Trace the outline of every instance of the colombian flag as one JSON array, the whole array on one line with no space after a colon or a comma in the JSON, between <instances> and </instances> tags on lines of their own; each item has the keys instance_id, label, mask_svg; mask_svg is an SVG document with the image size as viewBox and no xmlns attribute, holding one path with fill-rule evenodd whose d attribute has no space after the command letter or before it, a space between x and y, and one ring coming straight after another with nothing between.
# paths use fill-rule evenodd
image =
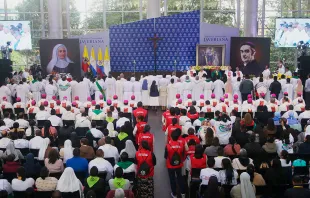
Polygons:
<instances>
[{"instance_id":1,"label":"colombian flag","mask_svg":"<svg viewBox=\"0 0 310 198\"><path fill-rule=\"evenodd\" d=\"M102 78L105 74L104 75L103 61L103 57L101 47L99 47L98 52L97 66L97 70L98 76L99 74Z\"/></svg>"},{"instance_id":2,"label":"colombian flag","mask_svg":"<svg viewBox=\"0 0 310 198\"><path fill-rule=\"evenodd\" d=\"M83 59L82 62L82 70L85 72L87 72L89 67L89 59L88 50L86 45L84 45L83 57L81 58Z\"/></svg>"},{"instance_id":3,"label":"colombian flag","mask_svg":"<svg viewBox=\"0 0 310 198\"><path fill-rule=\"evenodd\" d=\"M108 46L106 46L104 60L104 72L107 76L111 70L110 64L110 60Z\"/></svg>"},{"instance_id":4,"label":"colombian flag","mask_svg":"<svg viewBox=\"0 0 310 198\"><path fill-rule=\"evenodd\" d=\"M92 47L91 51L90 64L90 68L93 74L93 76L97 76L97 68L96 70L97 66L95 65L97 65L95 57L95 51L93 47Z\"/></svg>"}]
</instances>

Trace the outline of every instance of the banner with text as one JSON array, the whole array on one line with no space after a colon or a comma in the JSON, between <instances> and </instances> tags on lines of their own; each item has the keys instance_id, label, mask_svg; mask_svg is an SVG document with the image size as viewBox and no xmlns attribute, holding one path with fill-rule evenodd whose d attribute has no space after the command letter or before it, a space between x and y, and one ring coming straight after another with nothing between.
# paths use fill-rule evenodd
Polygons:
<instances>
[{"instance_id":1,"label":"banner with text","mask_svg":"<svg viewBox=\"0 0 310 198\"><path fill-rule=\"evenodd\" d=\"M239 30L238 28L234 28L221 25L209 24L205 23L201 23L200 26L200 45L211 45L209 46L217 45L215 46L225 45L225 51L224 64L226 65L230 65L230 51L231 37L235 37L239 36Z\"/></svg>"}]
</instances>

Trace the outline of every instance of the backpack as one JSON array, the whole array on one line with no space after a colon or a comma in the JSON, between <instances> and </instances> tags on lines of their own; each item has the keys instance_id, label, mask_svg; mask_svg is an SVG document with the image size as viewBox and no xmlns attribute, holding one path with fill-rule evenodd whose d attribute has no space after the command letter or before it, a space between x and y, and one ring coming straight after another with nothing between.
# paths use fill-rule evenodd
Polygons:
<instances>
[{"instance_id":1,"label":"backpack","mask_svg":"<svg viewBox=\"0 0 310 198\"><path fill-rule=\"evenodd\" d=\"M170 164L173 166L179 166L182 162L182 160L180 154L177 152L178 151L173 149L171 145L170 145L172 149L173 150L174 150L174 152L170 160Z\"/></svg>"},{"instance_id":2,"label":"backpack","mask_svg":"<svg viewBox=\"0 0 310 198\"><path fill-rule=\"evenodd\" d=\"M138 173L139 175L144 176L148 175L150 172L150 166L147 164L146 159L149 157L147 156L142 163L139 168Z\"/></svg>"}]
</instances>

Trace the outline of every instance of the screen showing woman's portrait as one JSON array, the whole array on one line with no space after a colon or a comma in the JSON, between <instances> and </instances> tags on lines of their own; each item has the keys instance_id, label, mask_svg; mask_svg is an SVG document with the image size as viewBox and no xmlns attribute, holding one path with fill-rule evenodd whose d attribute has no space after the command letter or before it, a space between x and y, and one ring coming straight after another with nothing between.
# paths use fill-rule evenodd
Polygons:
<instances>
[{"instance_id":1,"label":"screen showing woman's portrait","mask_svg":"<svg viewBox=\"0 0 310 198\"><path fill-rule=\"evenodd\" d=\"M40 40L40 57L41 61L42 71L44 75L50 74L65 73L70 73L77 77L81 76L80 54L79 43L79 39L48 39L44 40Z\"/></svg>"},{"instance_id":2,"label":"screen showing woman's portrait","mask_svg":"<svg viewBox=\"0 0 310 198\"><path fill-rule=\"evenodd\" d=\"M74 62L70 60L70 59L67 55L67 49L65 45L61 44L57 44L53 49L53 51L52 58L47 67L47 73L69 73L69 64L74 63Z\"/></svg>"}]
</instances>

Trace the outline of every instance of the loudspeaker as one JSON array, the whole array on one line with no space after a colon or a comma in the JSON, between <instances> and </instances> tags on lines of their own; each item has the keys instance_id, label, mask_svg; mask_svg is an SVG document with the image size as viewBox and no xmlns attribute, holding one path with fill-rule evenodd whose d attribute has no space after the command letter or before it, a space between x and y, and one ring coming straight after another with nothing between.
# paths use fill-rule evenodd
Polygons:
<instances>
[{"instance_id":1,"label":"loudspeaker","mask_svg":"<svg viewBox=\"0 0 310 198\"><path fill-rule=\"evenodd\" d=\"M12 73L11 72L13 71L12 66L12 61L7 59L0 59L0 81L1 85L5 80L5 78L9 77L10 78L12 77Z\"/></svg>"},{"instance_id":2,"label":"loudspeaker","mask_svg":"<svg viewBox=\"0 0 310 198\"><path fill-rule=\"evenodd\" d=\"M298 72L299 72L300 79L302 80L303 84L304 86L304 84L307 79L307 77L310 73L310 56L302 56L298 58L299 64L298 63L299 68Z\"/></svg>"}]
</instances>

